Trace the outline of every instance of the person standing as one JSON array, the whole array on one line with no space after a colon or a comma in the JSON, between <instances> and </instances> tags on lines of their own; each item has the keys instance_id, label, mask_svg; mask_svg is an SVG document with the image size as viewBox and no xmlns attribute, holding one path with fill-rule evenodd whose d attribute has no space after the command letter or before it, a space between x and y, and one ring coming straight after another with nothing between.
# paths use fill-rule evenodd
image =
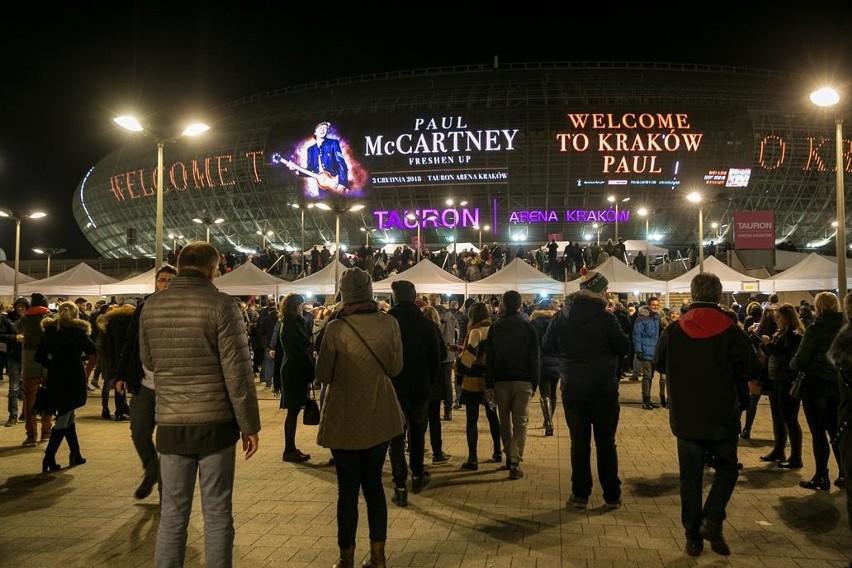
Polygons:
<instances>
[{"instance_id":1,"label":"person standing","mask_svg":"<svg viewBox=\"0 0 852 568\"><path fill-rule=\"evenodd\" d=\"M44 379L50 408L57 414L56 423L52 429L42 462L42 472L56 471L62 468L56 461L56 454L63 440L67 440L69 448L69 467L85 464L86 460L81 455L76 428L75 409L85 406L88 395L85 372L84 359L94 355L95 347L90 338L90 324L85 320L79 318L77 306L71 302L64 302L59 305L57 316L53 318L45 318L41 320L44 333L34 357L46 370Z\"/></svg>"},{"instance_id":2,"label":"person standing","mask_svg":"<svg viewBox=\"0 0 852 568\"><path fill-rule=\"evenodd\" d=\"M39 418L33 409L39 385L42 379L42 365L35 360L35 355L44 332L40 322L51 313L48 307L47 297L40 293L32 293L29 307L18 321L18 329L23 336L22 353L22 377L24 401L23 408L25 419L26 438L22 445L26 447L33 447L37 445L37 427L40 418L41 426L41 436L39 441L45 442L49 440L52 427L52 415L45 412Z\"/></svg>"},{"instance_id":3,"label":"person standing","mask_svg":"<svg viewBox=\"0 0 852 568\"><path fill-rule=\"evenodd\" d=\"M444 394L442 398L444 407L444 420L448 421L452 419L452 409L454 398L453 373L452 368L457 355L457 349L450 349L449 346L456 346L460 340L459 332L460 328L458 320L447 308L441 304L441 294L429 294L429 304L437 310L441 322L440 326L444 344L449 347L441 365L442 374L441 381L444 386Z\"/></svg>"},{"instance_id":4,"label":"person standing","mask_svg":"<svg viewBox=\"0 0 852 568\"><path fill-rule=\"evenodd\" d=\"M553 419L557 400L557 392L559 385L559 358L557 352L549 350L544 342L544 336L559 308L555 300L544 299L530 316L530 322L535 330L539 341L540 355L541 382L539 399L544 421L545 436L554 436L554 431Z\"/></svg>"},{"instance_id":5,"label":"person standing","mask_svg":"<svg viewBox=\"0 0 852 568\"><path fill-rule=\"evenodd\" d=\"M593 483L591 469L591 440L594 435L597 460L597 471L606 506L612 510L621 507L621 481L618 475L618 456L615 442L620 412L617 369L619 361L628 351L630 340L615 316L608 311L607 291L608 281L603 275L595 271L586 271L581 277L579 291L569 296L545 334L544 343L551 352L558 353L562 386L563 407L571 438L572 493L568 504L581 510L587 507Z\"/></svg>"},{"instance_id":6,"label":"person standing","mask_svg":"<svg viewBox=\"0 0 852 568\"><path fill-rule=\"evenodd\" d=\"M540 377L539 343L535 330L529 322L524 320L519 312L522 304L520 293L514 290L503 293L500 317L493 322L488 331L486 347L486 397L495 399L497 405L503 445L505 449L510 479L517 480L524 476L519 463L523 460L527 431L529 400L538 386Z\"/></svg>"},{"instance_id":7,"label":"person standing","mask_svg":"<svg viewBox=\"0 0 852 568\"><path fill-rule=\"evenodd\" d=\"M160 482L159 467L159 459L153 440L155 425L155 389L153 373L143 365L140 358L139 341L139 323L145 299L137 304L128 328L118 361L115 383L115 390L122 394L131 393L130 402L130 422L131 440L143 466L143 478L134 492L135 499L144 499L150 495L154 486ZM155 274L154 294L166 290L178 271L171 265L163 264Z\"/></svg>"},{"instance_id":8,"label":"person standing","mask_svg":"<svg viewBox=\"0 0 852 568\"><path fill-rule=\"evenodd\" d=\"M241 439L246 460L257 453L261 426L250 351L244 318L236 301L230 296L217 290L212 281L218 271L219 254L216 248L205 242L194 242L184 246L178 258L178 274L168 288L149 297L140 318L140 349L142 365L153 373L156 395L156 447L159 452L162 496L160 522L155 551L155 567L182 566L184 562L188 527L197 477L200 482L205 535L205 557L207 566L232 566L234 533L232 498L235 468L236 442Z\"/></svg>"},{"instance_id":9,"label":"person standing","mask_svg":"<svg viewBox=\"0 0 852 568\"><path fill-rule=\"evenodd\" d=\"M9 417L4 427L12 427L18 423L18 401L23 396L21 383L22 361L22 345L24 338L23 334L18 330L18 322L29 307L29 303L26 298L20 297L15 300L11 311L7 314L0 314L0 340L6 344L7 366L9 378L8 405Z\"/></svg>"},{"instance_id":10,"label":"person standing","mask_svg":"<svg viewBox=\"0 0 852 568\"><path fill-rule=\"evenodd\" d=\"M714 552L729 556L730 550L723 536L723 523L726 517L726 507L733 493L738 476L737 444L740 431L740 400L736 382L745 382L759 371L759 362L747 336L737 323L736 314L726 312L719 305L722 293L722 285L718 275L703 271L692 279L690 289L693 301L685 315L667 327L657 343L654 360L659 371L667 375L670 397L669 405L671 430L677 439L682 524L685 530L687 555L695 556L701 555L704 540L709 541ZM713 456L715 473L706 500L702 495L706 457L708 453Z\"/></svg>"},{"instance_id":11,"label":"person standing","mask_svg":"<svg viewBox=\"0 0 852 568\"><path fill-rule=\"evenodd\" d=\"M846 321L830 347L827 357L837 366L841 379L840 383L839 426L835 442L842 466L841 475L844 481L847 503L847 516L850 529L852 529L852 489L846 482L852 474L852 293L848 293L844 298L843 305L843 311Z\"/></svg>"},{"instance_id":12,"label":"person standing","mask_svg":"<svg viewBox=\"0 0 852 568\"><path fill-rule=\"evenodd\" d=\"M654 372L653 360L656 345L660 335L660 300L653 296L648 299L647 306L640 306L632 330L632 337L635 355L634 373L638 371L641 377L642 403L642 409L651 410L659 407L651 402L651 391ZM665 385L660 381L660 397L661 403L665 403Z\"/></svg>"},{"instance_id":13,"label":"person standing","mask_svg":"<svg viewBox=\"0 0 852 568\"><path fill-rule=\"evenodd\" d=\"M388 451L389 441L404 433L404 419L391 378L398 375L403 369L403 347L398 322L391 316L381 312L373 298L371 276L361 269L354 267L345 270L340 279L339 288L343 304L325 326L315 372L318 380L328 387L317 437L318 444L331 450L335 463L338 488L337 515L337 538L340 556L334 567L339 568L353 568L358 518L358 500L360 491L364 493L369 527L370 559L364 566L384 568L388 517L386 497L382 485L382 471Z\"/></svg>"}]
</instances>

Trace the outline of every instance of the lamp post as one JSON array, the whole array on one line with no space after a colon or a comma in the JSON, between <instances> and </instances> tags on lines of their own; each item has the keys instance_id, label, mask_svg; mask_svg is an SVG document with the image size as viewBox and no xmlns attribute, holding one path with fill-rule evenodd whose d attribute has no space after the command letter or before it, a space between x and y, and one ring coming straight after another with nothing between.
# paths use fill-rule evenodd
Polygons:
<instances>
[{"instance_id":1,"label":"lamp post","mask_svg":"<svg viewBox=\"0 0 852 568\"><path fill-rule=\"evenodd\" d=\"M321 202L314 205L321 209L335 212L335 243L334 280L335 286L334 290L336 299L339 288L339 280L340 248L340 214L348 212L354 212L361 211L366 206L363 204L355 204L348 206L337 204L331 206Z\"/></svg>"},{"instance_id":2,"label":"lamp post","mask_svg":"<svg viewBox=\"0 0 852 568\"><path fill-rule=\"evenodd\" d=\"M35 252L39 254L47 254L47 264L46 277L49 278L51 274L51 259L52 255L65 253L66 249L59 247L39 247L31 249Z\"/></svg>"},{"instance_id":3,"label":"lamp post","mask_svg":"<svg viewBox=\"0 0 852 568\"><path fill-rule=\"evenodd\" d=\"M420 263L421 251L422 247L421 238L421 227L424 221L432 220L436 219L434 215L423 218L419 213L410 212L405 215L405 217L410 220L416 220L417 224L417 238L416 263Z\"/></svg>"},{"instance_id":4,"label":"lamp post","mask_svg":"<svg viewBox=\"0 0 852 568\"><path fill-rule=\"evenodd\" d=\"M453 226L453 256L452 260L454 266L457 261L457 237L456 233L457 221ZM454 199L448 198L445 203L449 206L453 207L455 203ZM459 202L459 207L465 207L469 204L465 199ZM480 246L481 249L481 243Z\"/></svg>"},{"instance_id":5,"label":"lamp post","mask_svg":"<svg viewBox=\"0 0 852 568\"><path fill-rule=\"evenodd\" d=\"M208 216L204 216L202 217L197 217L192 219L193 222L200 224L204 224L206 227L206 242L209 243L210 241L210 225L223 223L226 219L219 217L215 218L215 219Z\"/></svg>"},{"instance_id":6,"label":"lamp post","mask_svg":"<svg viewBox=\"0 0 852 568\"><path fill-rule=\"evenodd\" d=\"M698 192L693 192L687 195L687 199L691 202L698 204L698 210L699 214L698 219L698 235L699 273L703 273L704 252L703 241L703 212L702 195Z\"/></svg>"},{"instance_id":7,"label":"lamp post","mask_svg":"<svg viewBox=\"0 0 852 568\"><path fill-rule=\"evenodd\" d=\"M372 232L377 231L375 230L377 229L373 228L360 227L360 229L359 230L365 233L365 247L369 246L371 233Z\"/></svg>"},{"instance_id":8,"label":"lamp post","mask_svg":"<svg viewBox=\"0 0 852 568\"><path fill-rule=\"evenodd\" d=\"M21 223L23 219L37 219L45 217L47 214L42 211L25 213L20 211L10 210L0 210L0 216L9 218L16 222L15 256L13 282L13 300L18 298L18 276L20 260L20 241Z\"/></svg>"},{"instance_id":9,"label":"lamp post","mask_svg":"<svg viewBox=\"0 0 852 568\"><path fill-rule=\"evenodd\" d=\"M842 302L847 290L846 271L846 237L845 233L846 221L845 214L844 165L842 143L843 145L842 116L839 112L835 119L836 131L836 218L838 225L835 237L838 274L838 297ZM838 91L830 87L823 87L811 93L810 98L811 102L820 107L831 107L840 103L840 95Z\"/></svg>"},{"instance_id":10,"label":"lamp post","mask_svg":"<svg viewBox=\"0 0 852 568\"><path fill-rule=\"evenodd\" d=\"M304 273L304 257L306 249L305 244L305 208L311 209L315 207L315 203L308 203L303 207L296 203L292 203L291 207L295 209L300 209L300 222L301 238L300 271L300 275Z\"/></svg>"},{"instance_id":11,"label":"lamp post","mask_svg":"<svg viewBox=\"0 0 852 568\"><path fill-rule=\"evenodd\" d=\"M172 252L176 254L176 242L178 239L183 240L185 236L181 235L169 234L169 238L173 240L173 247Z\"/></svg>"},{"instance_id":12,"label":"lamp post","mask_svg":"<svg viewBox=\"0 0 852 568\"><path fill-rule=\"evenodd\" d=\"M600 234L604 225L597 223L593 223L592 226L595 230L596 234L596 245L600 247Z\"/></svg>"},{"instance_id":13,"label":"lamp post","mask_svg":"<svg viewBox=\"0 0 852 568\"><path fill-rule=\"evenodd\" d=\"M133 132L139 132L154 139L157 144L157 180L155 234L155 268L159 269L163 263L163 222L164 206L163 202L164 186L164 147L166 142L173 142L184 136L195 136L207 131L211 127L202 123L195 123L188 125L178 136L162 136L145 129L134 116L120 116L113 119L116 124ZM209 227L208 229L208 243L209 241Z\"/></svg>"},{"instance_id":14,"label":"lamp post","mask_svg":"<svg viewBox=\"0 0 852 568\"><path fill-rule=\"evenodd\" d=\"M265 250L267 241L269 240L268 237L270 237L275 233L271 230L268 230L264 233L263 231L259 230L255 232L262 237L262 250Z\"/></svg>"},{"instance_id":15,"label":"lamp post","mask_svg":"<svg viewBox=\"0 0 852 568\"><path fill-rule=\"evenodd\" d=\"M649 277L649 267L650 263L649 254L649 242L650 238L649 229L649 222L650 212L647 208L643 207L637 211L638 216L646 218L645 219L645 275Z\"/></svg>"},{"instance_id":16,"label":"lamp post","mask_svg":"<svg viewBox=\"0 0 852 568\"><path fill-rule=\"evenodd\" d=\"M610 195L607 197L607 201L614 204L615 210L614 232L614 236L616 243L618 240L618 221L619 203L619 199L614 195ZM628 197L620 200L622 203L630 200L632 198Z\"/></svg>"},{"instance_id":17,"label":"lamp post","mask_svg":"<svg viewBox=\"0 0 852 568\"><path fill-rule=\"evenodd\" d=\"M491 230L489 225L480 226L476 225L472 227L478 231L478 246L481 251L482 245L482 234L483 230L487 231Z\"/></svg>"}]
</instances>

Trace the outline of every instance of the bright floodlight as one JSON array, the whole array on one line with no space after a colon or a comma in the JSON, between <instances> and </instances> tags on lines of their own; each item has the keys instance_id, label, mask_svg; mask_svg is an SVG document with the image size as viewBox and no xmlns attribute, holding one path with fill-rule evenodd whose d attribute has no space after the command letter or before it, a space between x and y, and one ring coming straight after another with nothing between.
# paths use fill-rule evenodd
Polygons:
<instances>
[{"instance_id":1,"label":"bright floodlight","mask_svg":"<svg viewBox=\"0 0 852 568\"><path fill-rule=\"evenodd\" d=\"M225 220L226 219L219 217L221 218L217 218L212 222L215 224L220 224L224 222Z\"/></svg>"},{"instance_id":2,"label":"bright floodlight","mask_svg":"<svg viewBox=\"0 0 852 568\"><path fill-rule=\"evenodd\" d=\"M320 202L315 204L316 207L321 209L327 211L331 209L331 207L325 203Z\"/></svg>"},{"instance_id":3,"label":"bright floodlight","mask_svg":"<svg viewBox=\"0 0 852 568\"><path fill-rule=\"evenodd\" d=\"M648 215L649 213L648 209L644 207L641 208L637 210L637 214L642 217L644 217Z\"/></svg>"},{"instance_id":4,"label":"bright floodlight","mask_svg":"<svg viewBox=\"0 0 852 568\"><path fill-rule=\"evenodd\" d=\"M39 211L37 212L33 212L27 216L31 219L38 219L47 216L47 213Z\"/></svg>"},{"instance_id":5,"label":"bright floodlight","mask_svg":"<svg viewBox=\"0 0 852 568\"><path fill-rule=\"evenodd\" d=\"M186 127L181 136L195 136L203 133L210 129L209 125L202 123L193 123Z\"/></svg>"},{"instance_id":6,"label":"bright floodlight","mask_svg":"<svg viewBox=\"0 0 852 568\"><path fill-rule=\"evenodd\" d=\"M352 205L349 209L350 212L356 212L364 209L365 208L365 204L354 204L356 205Z\"/></svg>"},{"instance_id":7,"label":"bright floodlight","mask_svg":"<svg viewBox=\"0 0 852 568\"><path fill-rule=\"evenodd\" d=\"M690 201L694 203L698 203L701 202L702 198L701 194L697 192L692 192L685 197Z\"/></svg>"},{"instance_id":8,"label":"bright floodlight","mask_svg":"<svg viewBox=\"0 0 852 568\"><path fill-rule=\"evenodd\" d=\"M32 248L33 252L35 252L39 254L45 254L45 252L43 249L39 248Z\"/></svg>"},{"instance_id":9,"label":"bright floodlight","mask_svg":"<svg viewBox=\"0 0 852 568\"><path fill-rule=\"evenodd\" d=\"M837 90L830 87L823 87L809 94L811 102L820 107L827 107L835 105L840 102L840 96Z\"/></svg>"},{"instance_id":10,"label":"bright floodlight","mask_svg":"<svg viewBox=\"0 0 852 568\"><path fill-rule=\"evenodd\" d=\"M144 129L138 121L137 119L131 116L120 116L113 119L114 122L123 128L135 132L140 132Z\"/></svg>"}]
</instances>

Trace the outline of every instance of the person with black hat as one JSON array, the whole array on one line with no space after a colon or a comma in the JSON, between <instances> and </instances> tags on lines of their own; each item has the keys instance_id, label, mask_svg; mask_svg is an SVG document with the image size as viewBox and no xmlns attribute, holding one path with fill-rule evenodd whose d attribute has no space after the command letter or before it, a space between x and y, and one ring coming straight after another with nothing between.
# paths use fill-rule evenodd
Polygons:
<instances>
[{"instance_id":1,"label":"person with black hat","mask_svg":"<svg viewBox=\"0 0 852 568\"><path fill-rule=\"evenodd\" d=\"M22 444L26 447L34 447L37 442L37 425L39 417L34 413L33 408L40 383L42 379L42 365L35 360L35 355L44 332L41 326L41 320L50 315L47 298L42 293L32 293L29 307L18 322L18 327L24 337L22 348L22 377L24 397L24 408L26 431L26 438ZM52 427L52 416L44 412L41 416L41 437L39 441L45 442L49 440Z\"/></svg>"},{"instance_id":2,"label":"person with black hat","mask_svg":"<svg viewBox=\"0 0 852 568\"><path fill-rule=\"evenodd\" d=\"M15 299L12 310L8 313L0 314L0 341L6 349L8 374L9 378L8 405L9 417L4 427L10 427L16 425L18 421L18 400L22 397L21 384L22 360L22 346L24 335L18 330L17 323L29 307L29 301L23 297Z\"/></svg>"}]
</instances>

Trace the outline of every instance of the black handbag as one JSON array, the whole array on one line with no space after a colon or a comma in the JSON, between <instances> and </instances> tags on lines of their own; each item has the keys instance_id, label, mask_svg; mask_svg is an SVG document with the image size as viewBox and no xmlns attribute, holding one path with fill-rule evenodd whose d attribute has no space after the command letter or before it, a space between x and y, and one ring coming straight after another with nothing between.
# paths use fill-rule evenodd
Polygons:
<instances>
[{"instance_id":1,"label":"black handbag","mask_svg":"<svg viewBox=\"0 0 852 568\"><path fill-rule=\"evenodd\" d=\"M313 382L310 384L310 395L305 404L303 415L303 425L312 426L320 424L320 409L315 396Z\"/></svg>"},{"instance_id":2,"label":"black handbag","mask_svg":"<svg viewBox=\"0 0 852 568\"><path fill-rule=\"evenodd\" d=\"M50 406L47 389L42 383L38 387L33 407L33 411L36 415L53 414L54 410Z\"/></svg>"},{"instance_id":3,"label":"black handbag","mask_svg":"<svg viewBox=\"0 0 852 568\"><path fill-rule=\"evenodd\" d=\"M800 371L792 382L790 387L789 394L792 398L799 399L801 398L801 391L804 373Z\"/></svg>"}]
</instances>

